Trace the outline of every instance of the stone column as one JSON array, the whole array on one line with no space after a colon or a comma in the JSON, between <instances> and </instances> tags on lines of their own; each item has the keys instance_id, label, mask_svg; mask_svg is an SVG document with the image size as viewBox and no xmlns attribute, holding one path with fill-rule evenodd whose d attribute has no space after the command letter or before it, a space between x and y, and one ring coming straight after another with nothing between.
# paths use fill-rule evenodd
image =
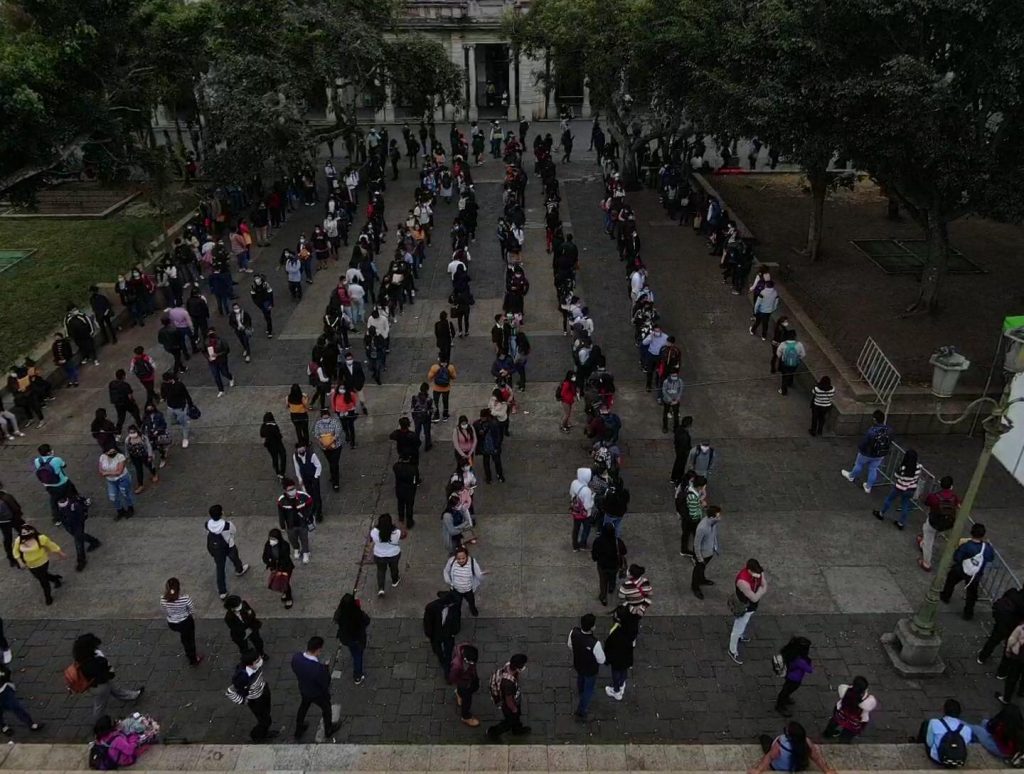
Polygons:
<instances>
[{"instance_id":1,"label":"stone column","mask_svg":"<svg viewBox=\"0 0 1024 774\"><path fill-rule=\"evenodd\" d=\"M589 86L589 80L584 77L583 86L583 100L581 110L581 116L585 118L590 118L592 114L591 109Z\"/></svg>"},{"instance_id":2,"label":"stone column","mask_svg":"<svg viewBox=\"0 0 1024 774\"><path fill-rule=\"evenodd\" d=\"M508 83L509 101L507 109L507 120L517 122L519 118L517 107L520 98L519 89L519 85L517 76L518 53L514 46L509 46L508 51L509 68L508 71Z\"/></svg>"},{"instance_id":3,"label":"stone column","mask_svg":"<svg viewBox=\"0 0 1024 774\"><path fill-rule=\"evenodd\" d=\"M478 119L477 91L477 79L475 49L475 44L467 44L466 47L468 51L468 62L467 66L468 72L469 97L467 106L468 118L471 122Z\"/></svg>"},{"instance_id":4,"label":"stone column","mask_svg":"<svg viewBox=\"0 0 1024 774\"><path fill-rule=\"evenodd\" d=\"M395 107L393 99L393 92L391 84L385 87L384 116L384 121L388 123L395 123Z\"/></svg>"}]
</instances>

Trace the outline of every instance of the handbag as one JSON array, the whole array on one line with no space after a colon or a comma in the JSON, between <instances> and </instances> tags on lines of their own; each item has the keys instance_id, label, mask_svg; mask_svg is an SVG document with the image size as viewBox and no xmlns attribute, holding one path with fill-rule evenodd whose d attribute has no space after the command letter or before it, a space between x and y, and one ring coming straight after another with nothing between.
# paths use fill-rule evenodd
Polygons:
<instances>
[{"instance_id":1,"label":"handbag","mask_svg":"<svg viewBox=\"0 0 1024 774\"><path fill-rule=\"evenodd\" d=\"M201 411L197 405L191 403L187 410L187 415L190 420L197 420L202 416Z\"/></svg>"},{"instance_id":2,"label":"handbag","mask_svg":"<svg viewBox=\"0 0 1024 774\"><path fill-rule=\"evenodd\" d=\"M289 573L282 571L271 571L268 581L268 588L276 592L282 593L286 591L290 583L290 577Z\"/></svg>"},{"instance_id":3,"label":"handbag","mask_svg":"<svg viewBox=\"0 0 1024 774\"><path fill-rule=\"evenodd\" d=\"M735 593L727 597L727 607L734 617L740 617L746 614L747 610L747 604L739 599Z\"/></svg>"}]
</instances>

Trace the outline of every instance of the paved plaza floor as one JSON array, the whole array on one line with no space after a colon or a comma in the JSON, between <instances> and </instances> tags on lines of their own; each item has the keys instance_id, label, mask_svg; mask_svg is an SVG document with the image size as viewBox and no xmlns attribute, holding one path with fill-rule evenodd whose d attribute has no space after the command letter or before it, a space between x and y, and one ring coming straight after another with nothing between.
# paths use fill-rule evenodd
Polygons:
<instances>
[{"instance_id":1,"label":"paved plaza floor","mask_svg":"<svg viewBox=\"0 0 1024 774\"><path fill-rule=\"evenodd\" d=\"M881 703L864 738L873 742L904 742L922 718L956 695L974 722L996 710L992 666L976 665L973 656L988 627L987 609L968 624L953 605L941 615L948 674L927 681L901 678L889 667L878 638L920 601L930 579L915 565L914 528L902 533L870 517L885 491L867 495L838 475L852 460L856 439L808 436L809 398L798 391L783 399L768 371L768 346L747 334L748 302L727 293L701 239L664 219L651 192L632 195L663 325L683 347L684 413L694 416L694 438L710 440L718 450L708 500L724 507L720 554L709 566L714 585L701 602L689 593L690 561L680 556L669 474L673 451L652 395L644 392L629 322L623 265L601 227L601 183L590 153L558 169L563 182L563 213L582 251L579 290L596 320L596 335L618 384L617 409L623 419L623 477L633 496L623 535L631 559L647 567L655 598L636 645L636 665L621 704L597 691L589 722L576 722L567 632L583 612L600 613L590 555L570 552L567 490L577 468L588 463L583 436L559 433L554 388L571 364L569 340L562 336L544 243L539 182L530 176L525 261L531 283L525 314L533 352L504 456L507 481L477 488L480 543L474 555L489 574L479 597L480 618L465 617L460 640L479 644L482 676L520 650L531 658L523 681L524 711L535 744L748 742L759 733L777 733L782 721L772 708L778 684L769 657L794 633L811 638L815 672L796 695L795 717L817 733L825 724L838 684L863 673ZM83 372L81 388L61 391L44 428L0 449L0 477L34 522L68 549L67 534L50 523L45 495L29 469L34 450L44 440L66 459L77 486L96 500L89 530L104 541L82 574L60 562L66 581L49 608L29 574L5 569L2 613L20 695L37 718L50 724L40 736L49 741L84 741L91 726L90 700L66 694L61 676L77 634L95 631L123 684L147 684L142 708L160 720L170 741L243 743L253 718L223 696L238 657L224 624L204 535L207 507L219 502L238 527L241 554L254 568L244 579L229 578L229 591L243 595L264 619L276 726L289 739L298 697L287 659L316 633L335 645L331 616L341 594L356 588L371 618L364 684L351 684L347 651L336 656L334 697L344 722L335 740L350 743L483 743L483 731L463 727L422 632L422 608L443 586L439 521L445 482L452 469L451 422L434 426L437 447L422 456L417 525L402 546L402 585L378 599L366 543L374 514L395 509L391 468L396 453L387 439L435 357L432 326L448 295L448 231L456 206L440 203L436 231L415 301L394 326L386 383L365 390L371 415L357 420L358 449L343 451L341 493L326 492L325 520L312 537L312 561L294 572L295 607L287 612L267 586L258 558L267 530L276 526L277 480L257 435L263 411L274 411L291 442L284 399L292 382L306 385L305 368L337 270L320 273L297 305L289 299L276 254L312 226L320 209L301 209L255 262L276 290L275 339L255 337L252 364L241 363L232 337L235 385L219 400L204 365L194 359L185 380L203 412L186 451L176 444L160 481L138 497L136 519L115 523L96 470L97 447L88 430L95 407L108 407L106 383L141 343L165 366L153 323L129 331ZM474 170L481 209L478 237L472 247L473 335L454 347L453 414L477 415L491 389L489 328L503 292L503 268L494 235L502 168L492 160ZM733 576L750 556L765 564L771 587L754 620L742 667L727 658L727 598ZM1024 566L1018 543L1021 491L994 463L975 511L1012 567ZM190 669L158 606L164 580L177 575L196 602L202 666ZM953 436L896 439L919 450L924 465L965 487L980 444ZM411 202L413 176L405 169L386 191L389 221L397 220ZM476 709L485 725L498 717L483 690ZM606 635L610 621L599 614L598 636ZM247 278L239 289L249 309Z\"/></svg>"}]
</instances>

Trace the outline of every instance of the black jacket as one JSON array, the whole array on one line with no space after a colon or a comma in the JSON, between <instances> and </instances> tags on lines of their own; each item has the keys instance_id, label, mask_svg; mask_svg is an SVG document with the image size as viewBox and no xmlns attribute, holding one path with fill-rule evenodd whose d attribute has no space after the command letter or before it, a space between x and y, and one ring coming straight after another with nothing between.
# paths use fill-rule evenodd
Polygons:
<instances>
[{"instance_id":1,"label":"black jacket","mask_svg":"<svg viewBox=\"0 0 1024 774\"><path fill-rule=\"evenodd\" d=\"M455 338L456 330L455 325L449 320L442 321L438 320L434 326L435 338L438 343L446 342L450 342Z\"/></svg>"},{"instance_id":2,"label":"black jacket","mask_svg":"<svg viewBox=\"0 0 1024 774\"><path fill-rule=\"evenodd\" d=\"M591 550L592 560L601 568L610 572L624 566L623 560L626 554L626 547L623 541L617 538L608 539L602 534L595 539Z\"/></svg>"},{"instance_id":3,"label":"black jacket","mask_svg":"<svg viewBox=\"0 0 1024 774\"><path fill-rule=\"evenodd\" d=\"M304 653L295 653L291 660L291 667L297 678L300 695L303 699L330 699L330 690L331 674L328 665L307 658Z\"/></svg>"},{"instance_id":4,"label":"black jacket","mask_svg":"<svg viewBox=\"0 0 1024 774\"><path fill-rule=\"evenodd\" d=\"M247 311L241 310L242 326L245 329L252 329L252 320L250 315ZM239 328L238 320L234 312L231 312L229 316L229 324L231 328L237 332Z\"/></svg>"},{"instance_id":5,"label":"black jacket","mask_svg":"<svg viewBox=\"0 0 1024 774\"><path fill-rule=\"evenodd\" d=\"M616 624L604 643L606 662L614 670L624 670L633 666L633 644L636 639L638 631L638 617L629 613L620 613L616 612Z\"/></svg>"},{"instance_id":6,"label":"black jacket","mask_svg":"<svg viewBox=\"0 0 1024 774\"><path fill-rule=\"evenodd\" d=\"M302 528L308 525L312 512L312 498L305 492L297 491L295 498L290 498L283 494L278 497L277 504L279 519L279 526L282 531L290 528Z\"/></svg>"},{"instance_id":7,"label":"black jacket","mask_svg":"<svg viewBox=\"0 0 1024 774\"><path fill-rule=\"evenodd\" d=\"M399 457L408 457L413 458L417 456L421 445L421 442L417 434L411 430L405 430L399 429L394 431L389 435L389 439L395 441L397 453Z\"/></svg>"},{"instance_id":8,"label":"black jacket","mask_svg":"<svg viewBox=\"0 0 1024 774\"><path fill-rule=\"evenodd\" d=\"M90 305L96 318L100 320L105 319L112 319L113 315L113 310L110 301L103 294L96 292L90 298Z\"/></svg>"},{"instance_id":9,"label":"black jacket","mask_svg":"<svg viewBox=\"0 0 1024 774\"><path fill-rule=\"evenodd\" d=\"M111 404L116 407L130 405L133 401L133 391L130 385L126 380L114 379L109 382L108 387L108 394Z\"/></svg>"},{"instance_id":10,"label":"black jacket","mask_svg":"<svg viewBox=\"0 0 1024 774\"><path fill-rule=\"evenodd\" d=\"M348 615L343 617L340 605L333 618L337 626L337 638L344 646L353 643L357 643L365 647L367 639L367 628L372 620L362 609L358 609L357 616Z\"/></svg>"},{"instance_id":11,"label":"black jacket","mask_svg":"<svg viewBox=\"0 0 1024 774\"><path fill-rule=\"evenodd\" d=\"M231 610L227 611L224 619L233 641L238 642L244 641L250 632L256 632L263 624L257 617L254 611L248 603L243 601L240 611L236 612Z\"/></svg>"},{"instance_id":12,"label":"black jacket","mask_svg":"<svg viewBox=\"0 0 1024 774\"><path fill-rule=\"evenodd\" d=\"M269 570L291 573L294 569L294 564L291 557L291 547L287 540L282 539L276 547L270 546L269 541L265 543L262 558L265 565Z\"/></svg>"},{"instance_id":13,"label":"black jacket","mask_svg":"<svg viewBox=\"0 0 1024 774\"><path fill-rule=\"evenodd\" d=\"M365 385L366 379L362 364L358 361L354 361L351 373L348 367L344 362L340 362L338 366L338 377L348 390L355 391L361 391Z\"/></svg>"},{"instance_id":14,"label":"black jacket","mask_svg":"<svg viewBox=\"0 0 1024 774\"><path fill-rule=\"evenodd\" d=\"M673 441L675 454L685 459L692 447L692 440L688 429L681 425L675 428Z\"/></svg>"},{"instance_id":15,"label":"black jacket","mask_svg":"<svg viewBox=\"0 0 1024 774\"><path fill-rule=\"evenodd\" d=\"M439 597L425 606L423 622L425 636L432 642L439 642L447 638L454 638L461 629L461 614L462 600L460 595L456 592L442 592Z\"/></svg>"},{"instance_id":16,"label":"black jacket","mask_svg":"<svg viewBox=\"0 0 1024 774\"><path fill-rule=\"evenodd\" d=\"M180 410L193 405L193 401L187 388L181 381L167 382L166 381L161 383L160 395L166 402L168 407Z\"/></svg>"},{"instance_id":17,"label":"black jacket","mask_svg":"<svg viewBox=\"0 0 1024 774\"><path fill-rule=\"evenodd\" d=\"M168 323L158 331L157 340L166 351L173 354L174 352L182 350L182 340L181 335L178 330L172 323Z\"/></svg>"},{"instance_id":18,"label":"black jacket","mask_svg":"<svg viewBox=\"0 0 1024 774\"><path fill-rule=\"evenodd\" d=\"M606 492L602 502L602 510L606 515L618 518L625 515L629 506L630 493L624 486L618 485L611 485Z\"/></svg>"},{"instance_id":19,"label":"black jacket","mask_svg":"<svg viewBox=\"0 0 1024 774\"><path fill-rule=\"evenodd\" d=\"M407 462L399 461L393 465L393 470L395 478L395 485L397 490L413 490L419 485L419 475L418 466L414 463L410 461Z\"/></svg>"}]
</instances>

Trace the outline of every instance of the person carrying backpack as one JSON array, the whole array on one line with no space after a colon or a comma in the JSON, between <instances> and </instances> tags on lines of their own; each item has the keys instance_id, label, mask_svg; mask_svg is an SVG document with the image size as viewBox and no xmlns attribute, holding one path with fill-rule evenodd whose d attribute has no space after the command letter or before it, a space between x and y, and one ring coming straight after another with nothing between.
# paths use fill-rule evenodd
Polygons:
<instances>
[{"instance_id":1,"label":"person carrying backpack","mask_svg":"<svg viewBox=\"0 0 1024 774\"><path fill-rule=\"evenodd\" d=\"M960 504L960 500L953 490L954 482L952 476L944 476L940 481L940 490L929 494L925 499L928 515L922 527L922 532L916 539L923 555L918 558L918 563L922 570L930 573L932 554L936 535L950 530L954 525Z\"/></svg>"},{"instance_id":2,"label":"person carrying backpack","mask_svg":"<svg viewBox=\"0 0 1024 774\"><path fill-rule=\"evenodd\" d=\"M436 364L432 365L427 374L427 381L432 384L434 412L432 422L449 421L449 403L451 386L457 375L456 367L444 360L439 360ZM440 412L440 407L443 402L443 416Z\"/></svg>"},{"instance_id":3,"label":"person carrying backpack","mask_svg":"<svg viewBox=\"0 0 1024 774\"><path fill-rule=\"evenodd\" d=\"M222 601L227 597L226 574L226 563L230 560L234 566L237 576L242 577L249 569L249 565L242 562L235 542L236 536L234 525L224 518L222 505L216 504L209 508L209 518L206 523L207 537L207 551L214 559L216 571L216 580L219 597Z\"/></svg>"},{"instance_id":4,"label":"person carrying backpack","mask_svg":"<svg viewBox=\"0 0 1024 774\"><path fill-rule=\"evenodd\" d=\"M138 346L133 349L134 353L129 365L129 369L138 379L146 391L146 403L159 404L160 398L154 389L156 376L156 364L152 357L145 353L144 347Z\"/></svg>"},{"instance_id":5,"label":"person carrying backpack","mask_svg":"<svg viewBox=\"0 0 1024 774\"><path fill-rule=\"evenodd\" d=\"M787 334L787 339L778 345L776 352L779 363L779 370L781 377L779 392L783 396L787 395L788 389L793 385L794 375L807 354L804 345L796 340L796 331L790 330Z\"/></svg>"},{"instance_id":6,"label":"person carrying backpack","mask_svg":"<svg viewBox=\"0 0 1024 774\"><path fill-rule=\"evenodd\" d=\"M455 686L456 703L459 708L461 722L472 728L478 727L480 722L472 713L472 705L473 695L479 690L480 684L476 666L479 656L479 651L474 645L467 643L460 643L453 649L451 664L447 677L449 684Z\"/></svg>"},{"instance_id":7,"label":"person carrying backpack","mask_svg":"<svg viewBox=\"0 0 1024 774\"><path fill-rule=\"evenodd\" d=\"M502 721L488 729L487 735L490 740L498 740L505 731L510 731L514 735L524 735L530 732L531 727L523 725L521 717L521 694L519 680L528 660L525 654L517 653L491 676L489 683L489 690L492 700L502 713Z\"/></svg>"},{"instance_id":8,"label":"person carrying backpack","mask_svg":"<svg viewBox=\"0 0 1024 774\"><path fill-rule=\"evenodd\" d=\"M878 477L880 467L891 449L893 441L893 432L891 427L886 424L885 415L881 410L877 410L872 413L873 425L867 431L859 444L854 466L849 470L841 469L842 476L852 483L856 481L861 472L866 468L866 479L862 487L866 493L870 493Z\"/></svg>"},{"instance_id":9,"label":"person carrying backpack","mask_svg":"<svg viewBox=\"0 0 1024 774\"><path fill-rule=\"evenodd\" d=\"M947 699L944 703L942 716L922 722L916 741L923 743L930 760L946 768L963 768L967 761L968 746L972 740L972 731L971 726L959 719L962 712L960 703L954 699Z\"/></svg>"}]
</instances>

